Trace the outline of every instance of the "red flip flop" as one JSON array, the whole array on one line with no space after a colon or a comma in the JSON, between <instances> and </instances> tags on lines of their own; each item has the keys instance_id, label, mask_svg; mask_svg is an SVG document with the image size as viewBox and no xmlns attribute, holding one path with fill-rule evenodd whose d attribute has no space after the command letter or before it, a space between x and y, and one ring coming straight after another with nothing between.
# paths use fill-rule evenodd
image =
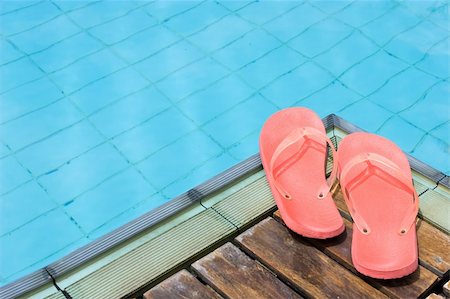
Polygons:
<instances>
[{"instance_id":1,"label":"red flip flop","mask_svg":"<svg viewBox=\"0 0 450 299\"><path fill-rule=\"evenodd\" d=\"M333 144L327 136L321 119L311 110L304 108L290 108L275 113L267 120L262 129L260 137L260 153L262 161L271 190L282 217L287 226L295 232L306 237L323 239L336 236L343 232L345 228L343 221L337 209L329 191L336 177L338 164L334 163L332 172L327 182L325 174L325 163L327 155L327 144L329 145L334 157L336 152Z\"/></svg>"},{"instance_id":2,"label":"red flip flop","mask_svg":"<svg viewBox=\"0 0 450 299\"><path fill-rule=\"evenodd\" d=\"M353 264L358 271L367 276L384 279L400 278L414 272L418 266L418 250L415 224L419 206L419 200L413 185L410 166L406 157L399 147L392 142L380 136L367 133L353 133L343 139L339 147L338 165L339 173L339 180L344 197L354 222L353 228L352 253Z\"/></svg>"}]
</instances>

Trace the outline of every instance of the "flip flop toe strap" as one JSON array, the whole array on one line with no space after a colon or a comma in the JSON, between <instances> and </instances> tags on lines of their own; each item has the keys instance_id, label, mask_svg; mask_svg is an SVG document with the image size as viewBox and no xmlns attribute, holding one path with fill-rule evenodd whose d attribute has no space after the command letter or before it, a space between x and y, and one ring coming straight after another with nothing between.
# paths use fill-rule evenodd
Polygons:
<instances>
[{"instance_id":1,"label":"flip flop toe strap","mask_svg":"<svg viewBox=\"0 0 450 299\"><path fill-rule=\"evenodd\" d=\"M271 176L273 184L277 190L284 198L289 200L293 198L291 195L286 189L277 179L280 174L303 156L310 147L323 148L324 141L330 146L334 160L336 156L336 151L333 144L327 135L316 129L309 127L303 127L301 128L296 128L284 138L276 148L272 156L267 174L267 175ZM326 197L330 190L337 176L337 163L333 163L333 169L327 181L318 189L318 198L321 199ZM289 155L287 155L287 150L290 150ZM280 158L284 156L284 160Z\"/></svg>"},{"instance_id":2,"label":"flip flop toe strap","mask_svg":"<svg viewBox=\"0 0 450 299\"><path fill-rule=\"evenodd\" d=\"M413 203L405 210L405 214L397 231L400 235L404 235L414 226L419 207L419 202L417 193L411 181L395 163L384 157L375 153L364 153L353 158L347 163L339 173L339 180L343 190L344 198L357 228L364 234L370 234L371 230L367 223L354 207L352 203L351 191L360 186L370 177L375 175L391 185L397 188L405 191L411 193ZM362 165L364 166L361 170L350 179L348 174L357 167Z\"/></svg>"}]
</instances>

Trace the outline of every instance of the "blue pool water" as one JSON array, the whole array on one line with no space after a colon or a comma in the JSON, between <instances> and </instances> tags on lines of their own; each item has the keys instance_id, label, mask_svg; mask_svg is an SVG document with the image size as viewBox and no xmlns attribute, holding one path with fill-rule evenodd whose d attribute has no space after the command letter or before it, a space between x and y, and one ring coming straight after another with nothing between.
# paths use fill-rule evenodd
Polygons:
<instances>
[{"instance_id":1,"label":"blue pool water","mask_svg":"<svg viewBox=\"0 0 450 299\"><path fill-rule=\"evenodd\" d=\"M404 151L450 175L449 44L450 29L448 5L445 1L372 1L358 2L336 1L236 1L214 2L167 1L155 2L124 1L103 2L62 1L13 2L2 1L0 15L0 140L0 282L4 285L61 257L120 226L257 152L258 132L265 119L277 110L291 106L311 107L322 117L333 112L366 130L392 138Z\"/></svg>"}]
</instances>

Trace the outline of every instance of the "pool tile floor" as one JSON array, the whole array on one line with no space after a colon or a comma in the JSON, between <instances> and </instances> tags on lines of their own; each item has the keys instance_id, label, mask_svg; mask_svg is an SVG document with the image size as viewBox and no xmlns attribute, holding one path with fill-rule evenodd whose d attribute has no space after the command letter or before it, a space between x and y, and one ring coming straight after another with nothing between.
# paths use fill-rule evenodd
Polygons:
<instances>
[{"instance_id":1,"label":"pool tile floor","mask_svg":"<svg viewBox=\"0 0 450 299\"><path fill-rule=\"evenodd\" d=\"M0 169L0 286L50 263L167 201L258 151L259 129L269 115L280 109L292 106L307 106L323 117L333 112L364 129L390 138L415 157L449 175L450 111L449 55L450 25L447 1L366 1L320 1L116 1L112 2L56 1L29 2L1 1L0 6Z\"/></svg>"}]
</instances>

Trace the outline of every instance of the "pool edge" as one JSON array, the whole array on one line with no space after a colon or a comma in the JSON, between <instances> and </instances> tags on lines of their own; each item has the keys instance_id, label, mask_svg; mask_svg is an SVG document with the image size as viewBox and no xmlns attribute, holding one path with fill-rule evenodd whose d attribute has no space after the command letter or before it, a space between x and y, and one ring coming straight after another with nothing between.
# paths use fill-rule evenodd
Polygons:
<instances>
[{"instance_id":1,"label":"pool edge","mask_svg":"<svg viewBox=\"0 0 450 299\"><path fill-rule=\"evenodd\" d=\"M80 248L51 264L0 288L0 298L12 298L24 295L47 285L53 285L55 279L69 272L131 238L165 220L196 204L201 204L202 199L235 182L245 176L262 169L259 153L257 153L199 185L178 196L156 209L148 212L100 238ZM443 173L433 168L405 153L412 169L429 179L437 186L440 184L449 188L449 177ZM333 113L321 119L327 131L336 128L347 133L359 132L363 130Z\"/></svg>"}]
</instances>

